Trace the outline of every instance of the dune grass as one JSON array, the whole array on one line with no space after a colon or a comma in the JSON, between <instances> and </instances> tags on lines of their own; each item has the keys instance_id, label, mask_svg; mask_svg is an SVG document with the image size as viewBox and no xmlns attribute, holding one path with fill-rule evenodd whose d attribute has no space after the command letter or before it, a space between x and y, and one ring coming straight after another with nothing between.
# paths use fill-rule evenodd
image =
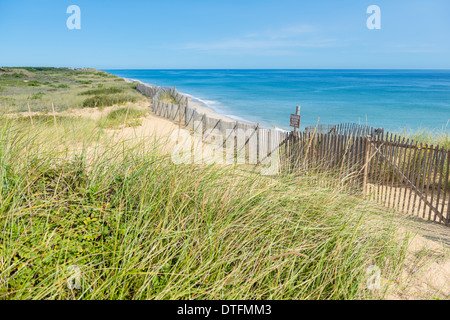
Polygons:
<instances>
[{"instance_id":1,"label":"dune grass","mask_svg":"<svg viewBox=\"0 0 450 320\"><path fill-rule=\"evenodd\" d=\"M450 133L446 127L441 130L432 130L426 129L412 130L404 132L403 136L418 142L424 145L425 144L432 145L436 147L438 146L445 149L450 150Z\"/></svg>"},{"instance_id":2,"label":"dune grass","mask_svg":"<svg viewBox=\"0 0 450 320\"><path fill-rule=\"evenodd\" d=\"M31 116L19 116L7 118L5 117L0 117L0 128L7 130L4 128L11 128L17 136L27 136L30 141L33 140L29 147L35 147L52 151L59 150L63 150L67 151L79 146L92 144L92 140L101 141L102 133L102 129L95 120L68 115L36 114ZM57 144L51 142L52 140L57 141Z\"/></svg>"},{"instance_id":3,"label":"dune grass","mask_svg":"<svg viewBox=\"0 0 450 320\"><path fill-rule=\"evenodd\" d=\"M128 102L136 102L136 97L129 95L123 94L119 94L121 95L96 95L85 100L83 102L82 106L85 108L94 108L96 107L101 108L107 106L112 106L116 104L123 105L127 103Z\"/></svg>"},{"instance_id":4,"label":"dune grass","mask_svg":"<svg viewBox=\"0 0 450 320\"><path fill-rule=\"evenodd\" d=\"M140 109L133 107L121 107L112 110L103 118L98 122L99 127L112 128L119 128L124 126L127 127L135 127L141 125L142 121L142 117L146 115L148 111L144 109Z\"/></svg>"},{"instance_id":5,"label":"dune grass","mask_svg":"<svg viewBox=\"0 0 450 320\"><path fill-rule=\"evenodd\" d=\"M86 134L80 135L69 121L59 121L57 128L46 118L31 131L26 118L5 120L1 118L0 145L0 297L4 299L360 299L383 296L385 286L401 272L406 250L405 243L396 241L397 224L365 200L347 194L338 187L332 189L316 186L315 178L307 175L266 177L244 171L237 167L226 167L172 164L169 155L160 152L161 141L153 140L118 144L101 137L101 129L90 122L76 124ZM367 290L367 270L372 265L379 267L384 281L381 291ZM80 280L79 289L67 286L74 274ZM124 110L116 112L120 118Z\"/></svg>"},{"instance_id":6,"label":"dune grass","mask_svg":"<svg viewBox=\"0 0 450 320\"><path fill-rule=\"evenodd\" d=\"M160 101L164 103L169 103L176 104L177 102L174 97L167 92L164 92L160 95L159 100Z\"/></svg>"},{"instance_id":7,"label":"dune grass","mask_svg":"<svg viewBox=\"0 0 450 320\"><path fill-rule=\"evenodd\" d=\"M113 87L109 87L107 88L101 88L93 89L81 92L80 95L102 95L111 94L122 93L124 90L121 88Z\"/></svg>"}]
</instances>

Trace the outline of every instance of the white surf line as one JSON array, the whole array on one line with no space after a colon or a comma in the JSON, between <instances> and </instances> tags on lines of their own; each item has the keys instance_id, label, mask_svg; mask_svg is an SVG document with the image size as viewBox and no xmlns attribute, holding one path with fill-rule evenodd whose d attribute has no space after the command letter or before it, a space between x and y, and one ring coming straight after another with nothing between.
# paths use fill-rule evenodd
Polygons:
<instances>
[{"instance_id":1,"label":"white surf line","mask_svg":"<svg viewBox=\"0 0 450 320\"><path fill-rule=\"evenodd\" d=\"M201 103L203 106L210 109L215 113L219 115L227 117L233 120L243 122L249 124L256 124L256 122L250 121L235 115L226 114L214 107L209 104L204 100L188 93L182 92L178 92L181 94L186 96L190 98L195 102ZM157 87L162 87L155 84L152 84L141 81L137 79L121 77L118 78L124 79L127 83L130 83L137 82L143 85L147 85ZM276 126L269 127L265 127L265 126L260 124L260 127L263 128L269 129L273 129L280 132L284 132L286 133L290 131L283 129ZM197 112L201 110L196 109Z\"/></svg>"}]
</instances>

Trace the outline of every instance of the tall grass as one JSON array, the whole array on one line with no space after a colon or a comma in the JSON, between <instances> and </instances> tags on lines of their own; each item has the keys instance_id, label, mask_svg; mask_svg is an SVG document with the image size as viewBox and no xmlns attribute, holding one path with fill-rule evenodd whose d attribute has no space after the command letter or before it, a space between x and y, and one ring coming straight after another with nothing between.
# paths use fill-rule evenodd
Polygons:
<instances>
[{"instance_id":1,"label":"tall grass","mask_svg":"<svg viewBox=\"0 0 450 320\"><path fill-rule=\"evenodd\" d=\"M169 103L176 104L177 102L173 96L168 92L164 92L160 95L159 100L160 101L165 103Z\"/></svg>"},{"instance_id":2,"label":"tall grass","mask_svg":"<svg viewBox=\"0 0 450 320\"><path fill-rule=\"evenodd\" d=\"M140 119L148 113L148 110L129 107L120 107L122 108L117 108L110 111L105 117L100 120L98 124L100 127L111 128L118 128L123 126L128 127L133 127L141 125L142 119Z\"/></svg>"},{"instance_id":3,"label":"tall grass","mask_svg":"<svg viewBox=\"0 0 450 320\"><path fill-rule=\"evenodd\" d=\"M82 106L86 108L90 108L110 106L117 104L124 104L127 102L136 102L137 100L136 96L125 94L119 94L117 95L98 95L88 98L84 100Z\"/></svg>"},{"instance_id":4,"label":"tall grass","mask_svg":"<svg viewBox=\"0 0 450 320\"><path fill-rule=\"evenodd\" d=\"M93 89L81 92L80 95L102 95L111 94L122 93L124 90L121 88L113 87L109 87L107 88L103 88Z\"/></svg>"},{"instance_id":5,"label":"tall grass","mask_svg":"<svg viewBox=\"0 0 450 320\"><path fill-rule=\"evenodd\" d=\"M53 129L51 125L36 126L34 131L26 130L24 124L3 120L0 135L0 297L7 299L356 299L382 296L384 291L373 292L366 289L367 269L370 265L378 266L387 283L399 273L405 256L405 244L396 241L396 225L387 217L376 214L378 210L362 199L347 195L337 188L333 190L317 186L309 176L264 177L232 167L189 165L173 165L169 156L160 151L160 141L115 144L86 134L77 144L67 144L74 132L64 129L69 123ZM68 288L72 268L80 268L80 289ZM43 131L49 139L38 138Z\"/></svg>"},{"instance_id":6,"label":"tall grass","mask_svg":"<svg viewBox=\"0 0 450 320\"><path fill-rule=\"evenodd\" d=\"M434 130L424 129L404 131L403 136L418 142L418 143L432 145L436 147L438 146L445 149L450 150L450 133L447 127L446 127L441 130Z\"/></svg>"}]
</instances>

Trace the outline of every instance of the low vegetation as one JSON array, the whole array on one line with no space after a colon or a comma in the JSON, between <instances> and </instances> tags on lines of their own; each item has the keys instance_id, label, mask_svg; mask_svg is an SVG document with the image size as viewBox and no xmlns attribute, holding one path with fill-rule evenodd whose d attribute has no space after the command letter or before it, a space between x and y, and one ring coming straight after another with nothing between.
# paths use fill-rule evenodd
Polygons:
<instances>
[{"instance_id":1,"label":"low vegetation","mask_svg":"<svg viewBox=\"0 0 450 320\"><path fill-rule=\"evenodd\" d=\"M425 129L418 130L405 132L404 136L417 142L423 145L425 144L432 145L436 147L438 146L445 149L450 150L450 133L448 128L444 128L438 131L433 131Z\"/></svg>"},{"instance_id":2,"label":"low vegetation","mask_svg":"<svg viewBox=\"0 0 450 320\"><path fill-rule=\"evenodd\" d=\"M121 94L123 95L98 95L88 98L84 100L82 106L85 108L93 108L97 107L101 108L106 106L110 106L118 104L118 105L122 105L128 102L136 102L137 98L135 96L127 95Z\"/></svg>"},{"instance_id":3,"label":"low vegetation","mask_svg":"<svg viewBox=\"0 0 450 320\"><path fill-rule=\"evenodd\" d=\"M105 117L100 120L98 125L101 127L110 128L131 127L135 127L141 125L142 121L142 117L143 117L148 113L147 110L130 107L122 107L110 111Z\"/></svg>"},{"instance_id":4,"label":"low vegetation","mask_svg":"<svg viewBox=\"0 0 450 320\"><path fill-rule=\"evenodd\" d=\"M169 103L176 104L177 102L174 97L167 92L164 92L160 95L159 100L164 103Z\"/></svg>"},{"instance_id":5,"label":"low vegetation","mask_svg":"<svg viewBox=\"0 0 450 320\"><path fill-rule=\"evenodd\" d=\"M10 112L25 112L29 109L34 112L52 111L52 102L57 112L72 108L91 107L101 107L130 102L143 101L144 97L135 91L135 84L126 82L122 79L108 73L92 69L46 68L0 68L0 109Z\"/></svg>"},{"instance_id":6,"label":"low vegetation","mask_svg":"<svg viewBox=\"0 0 450 320\"><path fill-rule=\"evenodd\" d=\"M106 95L111 94L122 93L124 90L121 88L113 87L109 87L107 88L103 88L93 89L81 92L80 95Z\"/></svg>"}]
</instances>

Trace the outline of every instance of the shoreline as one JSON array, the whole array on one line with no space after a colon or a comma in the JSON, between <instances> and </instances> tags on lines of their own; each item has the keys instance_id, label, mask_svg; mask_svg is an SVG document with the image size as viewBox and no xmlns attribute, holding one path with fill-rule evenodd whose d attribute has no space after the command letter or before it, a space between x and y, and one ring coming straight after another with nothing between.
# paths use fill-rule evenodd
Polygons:
<instances>
[{"instance_id":1,"label":"shoreline","mask_svg":"<svg viewBox=\"0 0 450 320\"><path fill-rule=\"evenodd\" d=\"M205 102L198 98L188 93L183 92L179 92L179 93L188 97L189 106L195 108L197 112L205 114L209 116L214 117L221 120L235 122L235 121L242 122L249 124L256 124L256 122L249 121L245 119L236 116L228 115L223 114L216 110ZM134 82L138 82L144 85L155 86L158 85L143 82L143 81L136 79L121 77L119 77L130 83ZM277 127L272 129L278 130L284 132L288 131Z\"/></svg>"},{"instance_id":2,"label":"shoreline","mask_svg":"<svg viewBox=\"0 0 450 320\"><path fill-rule=\"evenodd\" d=\"M206 114L209 116L213 116L222 120L231 121L238 121L237 119L233 119L230 117L220 113L215 110L204 102L203 103L200 99L193 96L187 93L181 92L179 92L179 93L188 97L188 100L189 106L195 108L198 112ZM127 82L131 83L134 82L138 82L144 85L155 86L159 87L158 86L153 84L143 82L143 81L136 79L120 77L123 79Z\"/></svg>"},{"instance_id":3,"label":"shoreline","mask_svg":"<svg viewBox=\"0 0 450 320\"><path fill-rule=\"evenodd\" d=\"M288 131L292 130L289 126L289 114L294 113L296 105L302 105L302 115L301 128L315 126L320 117L320 124L338 125L344 123L365 124L376 128L381 127L391 132L416 131L428 131L448 133L450 129L447 108L448 92L444 91L449 79L446 72L442 74L431 71L424 74L414 73L406 77L403 73L362 71L357 73L346 69L323 73L315 72L286 72L225 70L221 71L170 69L165 70L141 69L119 70L110 69L112 73L125 77L142 79L144 82L166 86L180 86L180 90L201 98L214 112L238 121L261 122L264 127L277 128ZM244 91L240 86L244 84L248 87Z\"/></svg>"}]
</instances>

